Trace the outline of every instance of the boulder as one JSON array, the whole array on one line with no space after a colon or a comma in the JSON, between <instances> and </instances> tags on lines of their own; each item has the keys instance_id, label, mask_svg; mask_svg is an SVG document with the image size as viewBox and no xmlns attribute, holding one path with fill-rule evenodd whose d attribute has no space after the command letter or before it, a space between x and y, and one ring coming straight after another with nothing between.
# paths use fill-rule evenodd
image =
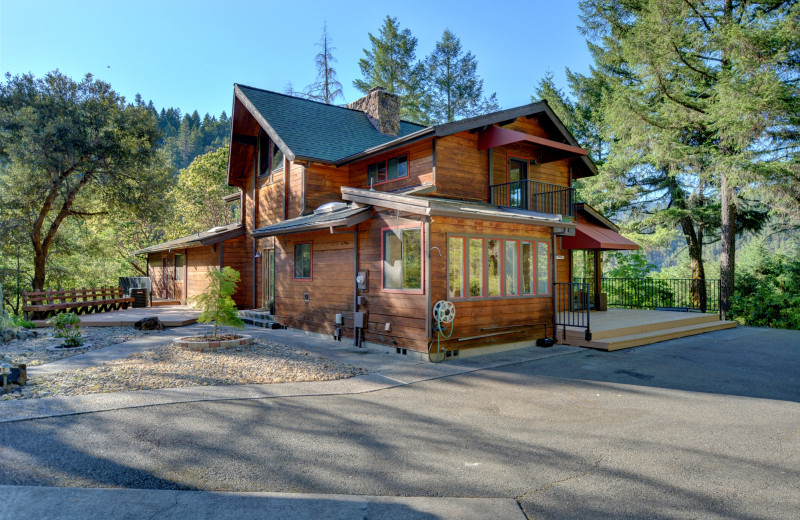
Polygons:
<instances>
[{"instance_id":1,"label":"boulder","mask_svg":"<svg viewBox=\"0 0 800 520\"><path fill-rule=\"evenodd\" d=\"M144 318L138 321L134 324L134 328L138 330L164 330L164 325L160 321L158 317L147 317L149 318Z\"/></svg>"}]
</instances>

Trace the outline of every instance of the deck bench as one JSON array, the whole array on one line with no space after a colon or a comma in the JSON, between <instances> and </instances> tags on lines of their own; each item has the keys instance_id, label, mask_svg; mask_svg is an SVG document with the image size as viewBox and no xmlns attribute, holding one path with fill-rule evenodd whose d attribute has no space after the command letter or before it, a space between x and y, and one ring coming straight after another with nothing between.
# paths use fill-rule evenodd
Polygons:
<instances>
[{"instance_id":1,"label":"deck bench","mask_svg":"<svg viewBox=\"0 0 800 520\"><path fill-rule=\"evenodd\" d=\"M43 291L23 291L24 305L22 309L27 319L43 319L48 318L60 312L73 312L77 314L85 314L111 311L129 307L134 300L134 297L125 297L122 287L103 287L99 288Z\"/></svg>"}]
</instances>

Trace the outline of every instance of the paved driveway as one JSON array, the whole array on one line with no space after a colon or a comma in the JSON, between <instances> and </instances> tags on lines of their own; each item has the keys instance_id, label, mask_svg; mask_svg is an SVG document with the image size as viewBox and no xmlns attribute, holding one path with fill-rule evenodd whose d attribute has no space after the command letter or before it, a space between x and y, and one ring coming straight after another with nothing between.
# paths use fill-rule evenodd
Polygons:
<instances>
[{"instance_id":1,"label":"paved driveway","mask_svg":"<svg viewBox=\"0 0 800 520\"><path fill-rule=\"evenodd\" d=\"M800 496L800 332L741 328L611 353L584 351L361 394L286 397L258 400L184 403L0 424L0 484L405 496L516 498L529 518L798 518Z\"/></svg>"}]
</instances>

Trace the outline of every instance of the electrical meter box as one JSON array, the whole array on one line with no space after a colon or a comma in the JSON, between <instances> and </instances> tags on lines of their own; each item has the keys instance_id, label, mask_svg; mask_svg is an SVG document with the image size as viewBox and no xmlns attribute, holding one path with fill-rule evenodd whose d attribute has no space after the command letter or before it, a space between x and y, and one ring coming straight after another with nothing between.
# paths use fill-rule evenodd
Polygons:
<instances>
[{"instance_id":1,"label":"electrical meter box","mask_svg":"<svg viewBox=\"0 0 800 520\"><path fill-rule=\"evenodd\" d=\"M362 329L366 328L367 320L367 312L356 312L353 314L354 324L354 328L362 328Z\"/></svg>"}]
</instances>

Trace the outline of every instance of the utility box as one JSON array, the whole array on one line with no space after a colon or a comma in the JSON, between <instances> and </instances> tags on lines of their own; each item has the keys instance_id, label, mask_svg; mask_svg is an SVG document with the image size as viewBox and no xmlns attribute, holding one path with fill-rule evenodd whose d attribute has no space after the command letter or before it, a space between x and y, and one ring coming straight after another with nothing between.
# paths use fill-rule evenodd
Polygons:
<instances>
[{"instance_id":1,"label":"utility box","mask_svg":"<svg viewBox=\"0 0 800 520\"><path fill-rule=\"evenodd\" d=\"M354 323L354 327L363 329L366 328L367 320L367 312L355 312L353 315Z\"/></svg>"}]
</instances>

